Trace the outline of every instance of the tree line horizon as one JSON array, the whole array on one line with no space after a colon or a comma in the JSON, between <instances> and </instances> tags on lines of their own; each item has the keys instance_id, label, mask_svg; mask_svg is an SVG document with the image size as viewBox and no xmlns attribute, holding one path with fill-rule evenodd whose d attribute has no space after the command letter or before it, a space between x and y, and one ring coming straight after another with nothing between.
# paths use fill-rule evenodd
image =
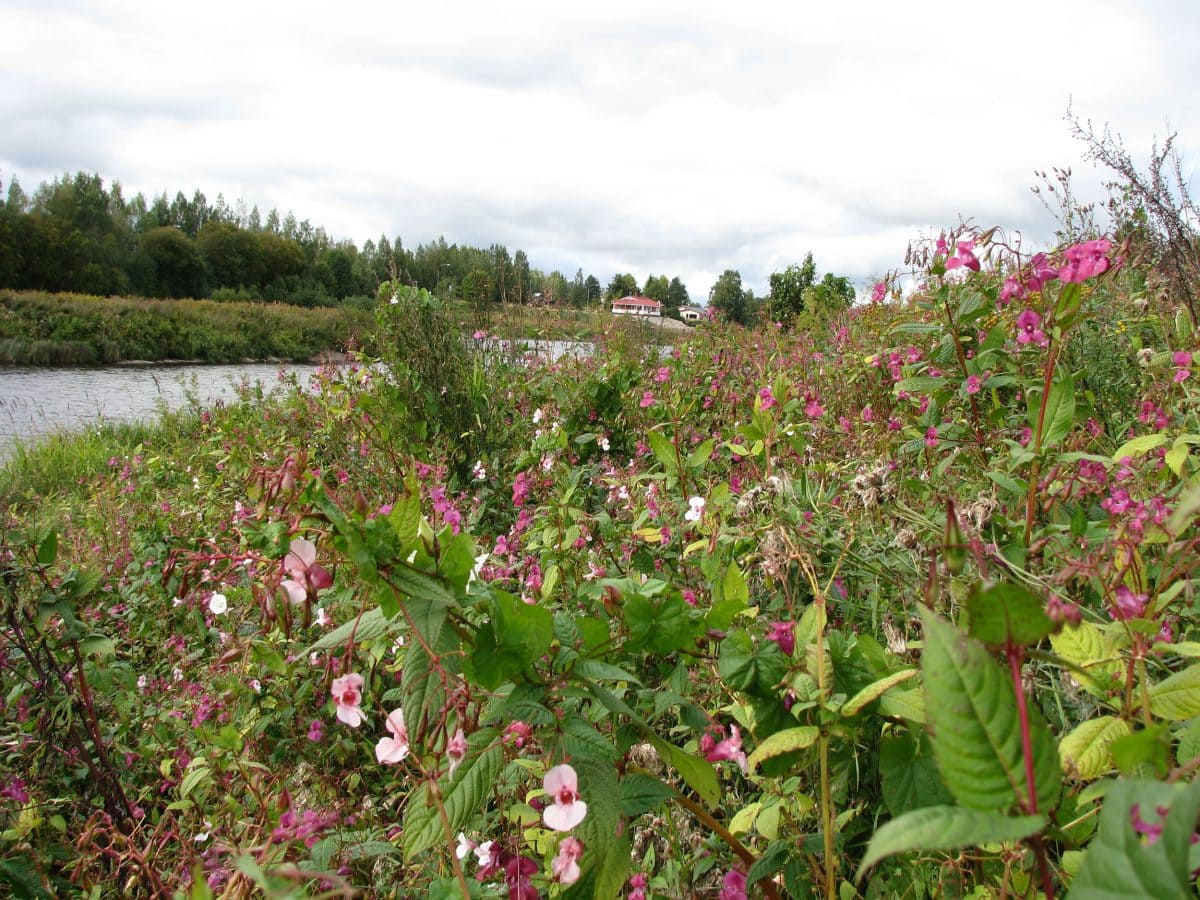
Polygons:
<instances>
[{"instance_id":1,"label":"tree line horizon","mask_svg":"<svg viewBox=\"0 0 1200 900\"><path fill-rule=\"evenodd\" d=\"M213 203L197 188L190 199L180 190L169 200L167 191L148 199L141 191L127 201L117 179L107 185L98 173L76 172L40 184L30 197L13 175L0 205L0 288L113 296L130 295L169 299L198 298L278 302L307 307L346 305L371 309L386 286L399 282L473 305L542 303L580 307L638 294L662 302L664 315L675 318L693 301L680 277L650 274L641 285L632 273L615 273L606 286L579 267L573 277L532 267L525 251L494 243L486 248L447 242L444 236L410 249L385 234L358 247L352 239L334 239L324 228L273 208L265 215L241 199L230 205L220 193ZM727 268L709 291L708 304L729 320L748 325L764 316L789 324L799 316L808 326L852 302L856 293L849 279L828 273L819 281L811 252L800 262L770 276L770 293L761 299L742 285L740 272Z\"/></svg>"}]
</instances>

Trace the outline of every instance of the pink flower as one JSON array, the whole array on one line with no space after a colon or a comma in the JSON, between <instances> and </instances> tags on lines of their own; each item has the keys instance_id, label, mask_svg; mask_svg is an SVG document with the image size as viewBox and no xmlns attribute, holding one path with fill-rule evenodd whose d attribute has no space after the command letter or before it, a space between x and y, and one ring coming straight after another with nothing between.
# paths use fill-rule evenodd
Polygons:
<instances>
[{"instance_id":1,"label":"pink flower","mask_svg":"<svg viewBox=\"0 0 1200 900\"><path fill-rule=\"evenodd\" d=\"M670 379L671 371L669 367L661 367L657 369L653 380L657 383L665 383Z\"/></svg>"},{"instance_id":2,"label":"pink flower","mask_svg":"<svg viewBox=\"0 0 1200 900\"><path fill-rule=\"evenodd\" d=\"M1030 271L1026 278L1026 285L1029 291L1040 291L1046 283L1059 277L1057 271L1048 264L1046 255L1042 252L1034 256L1030 263Z\"/></svg>"},{"instance_id":3,"label":"pink flower","mask_svg":"<svg viewBox=\"0 0 1200 900\"><path fill-rule=\"evenodd\" d=\"M790 656L794 651L795 644L794 627L792 622L777 621L769 624L766 636L768 640L775 642L784 654Z\"/></svg>"},{"instance_id":4,"label":"pink flower","mask_svg":"<svg viewBox=\"0 0 1200 900\"><path fill-rule=\"evenodd\" d=\"M1109 613L1114 620L1126 620L1142 617L1146 610L1149 595L1143 594L1135 594L1127 587L1123 585L1117 589L1113 608Z\"/></svg>"},{"instance_id":5,"label":"pink flower","mask_svg":"<svg viewBox=\"0 0 1200 900\"><path fill-rule=\"evenodd\" d=\"M307 736L310 741L315 743L320 742L323 738L322 723L318 720L311 720Z\"/></svg>"},{"instance_id":6,"label":"pink flower","mask_svg":"<svg viewBox=\"0 0 1200 900\"><path fill-rule=\"evenodd\" d=\"M1026 295L1026 291L1024 287L1015 277L1009 276L1005 280L997 301L1003 305L1007 305L1014 299L1019 300L1024 299Z\"/></svg>"},{"instance_id":7,"label":"pink flower","mask_svg":"<svg viewBox=\"0 0 1200 900\"><path fill-rule=\"evenodd\" d=\"M699 747L708 761L732 760L737 762L743 773L748 773L748 768L746 755L742 750L742 744L738 727L734 724L730 729L730 737L715 741L710 734L705 734L701 738Z\"/></svg>"},{"instance_id":8,"label":"pink flower","mask_svg":"<svg viewBox=\"0 0 1200 900\"><path fill-rule=\"evenodd\" d=\"M449 773L451 777L461 764L465 758L467 750L467 742L462 728L460 726L448 743L446 753L449 760Z\"/></svg>"},{"instance_id":9,"label":"pink flower","mask_svg":"<svg viewBox=\"0 0 1200 900\"><path fill-rule=\"evenodd\" d=\"M1063 600L1055 594L1051 594L1045 606L1045 611L1048 617L1054 621L1078 627L1082 618L1082 612L1078 606L1068 601Z\"/></svg>"},{"instance_id":10,"label":"pink flower","mask_svg":"<svg viewBox=\"0 0 1200 900\"><path fill-rule=\"evenodd\" d=\"M582 856L584 848L582 843L577 838L569 836L561 842L557 855L552 862L552 875L555 882L566 885L572 884L579 879L581 872L578 861Z\"/></svg>"},{"instance_id":11,"label":"pink flower","mask_svg":"<svg viewBox=\"0 0 1200 900\"><path fill-rule=\"evenodd\" d=\"M824 409L819 402L818 395L809 392L806 396L806 401L805 412L808 417L813 419L820 418L824 413Z\"/></svg>"},{"instance_id":12,"label":"pink flower","mask_svg":"<svg viewBox=\"0 0 1200 900\"><path fill-rule=\"evenodd\" d=\"M532 736L533 730L529 724L522 721L514 721L508 725L503 734L502 740L505 742L511 741L518 749L523 748L526 742L530 740Z\"/></svg>"},{"instance_id":13,"label":"pink flower","mask_svg":"<svg viewBox=\"0 0 1200 900\"><path fill-rule=\"evenodd\" d=\"M556 831L569 831L585 819L588 805L580 799L576 771L568 764L562 764L549 770L544 777L544 789L554 802L544 809L543 818L546 825Z\"/></svg>"},{"instance_id":14,"label":"pink flower","mask_svg":"<svg viewBox=\"0 0 1200 900\"><path fill-rule=\"evenodd\" d=\"M735 869L729 871L724 878L722 888L718 895L718 900L747 900L747 875Z\"/></svg>"},{"instance_id":15,"label":"pink flower","mask_svg":"<svg viewBox=\"0 0 1200 900\"><path fill-rule=\"evenodd\" d=\"M644 392L639 405L642 408L647 408L655 404L655 397L651 391L648 390Z\"/></svg>"},{"instance_id":16,"label":"pink flower","mask_svg":"<svg viewBox=\"0 0 1200 900\"><path fill-rule=\"evenodd\" d=\"M957 254L946 261L945 268L950 271L960 267L965 267L976 272L980 271L980 264L973 252L974 244L973 240L957 242Z\"/></svg>"},{"instance_id":17,"label":"pink flower","mask_svg":"<svg viewBox=\"0 0 1200 900\"><path fill-rule=\"evenodd\" d=\"M1190 376L1190 367L1193 362L1193 353L1186 351L1176 351L1173 355L1173 363L1178 367L1175 372L1173 379L1174 383L1180 383L1185 380Z\"/></svg>"},{"instance_id":18,"label":"pink flower","mask_svg":"<svg viewBox=\"0 0 1200 900\"><path fill-rule=\"evenodd\" d=\"M334 679L331 686L331 694L334 700L336 708L336 719L356 729L362 722L364 717L360 706L362 698L361 690L364 683L363 677L355 672Z\"/></svg>"},{"instance_id":19,"label":"pink flower","mask_svg":"<svg viewBox=\"0 0 1200 900\"><path fill-rule=\"evenodd\" d=\"M770 387L762 387L759 392L760 405L763 410L769 409L777 405L777 402Z\"/></svg>"},{"instance_id":20,"label":"pink flower","mask_svg":"<svg viewBox=\"0 0 1200 900\"><path fill-rule=\"evenodd\" d=\"M880 303L885 299L886 293L886 281L879 281L873 286L871 298L873 303Z\"/></svg>"},{"instance_id":21,"label":"pink flower","mask_svg":"<svg viewBox=\"0 0 1200 900\"><path fill-rule=\"evenodd\" d=\"M282 581L281 585L287 593L292 603L301 603L307 597L309 589L314 591L332 586L332 578L328 571L316 563L316 546L304 538L296 537L291 542L289 550L283 561L283 567L291 577Z\"/></svg>"},{"instance_id":22,"label":"pink flower","mask_svg":"<svg viewBox=\"0 0 1200 900\"><path fill-rule=\"evenodd\" d=\"M939 443L938 430L936 426L930 426L926 431L924 440L925 446L931 449L937 447Z\"/></svg>"},{"instance_id":23,"label":"pink flower","mask_svg":"<svg viewBox=\"0 0 1200 900\"><path fill-rule=\"evenodd\" d=\"M378 762L385 765L397 764L407 757L409 753L408 736L402 709L397 708L387 715L386 722L386 727L392 736L381 738L377 743L375 751Z\"/></svg>"},{"instance_id":24,"label":"pink flower","mask_svg":"<svg viewBox=\"0 0 1200 900\"><path fill-rule=\"evenodd\" d=\"M684 515L685 520L691 522L699 522L703 516L704 509L706 505L705 497L694 496L689 499L689 509Z\"/></svg>"},{"instance_id":25,"label":"pink flower","mask_svg":"<svg viewBox=\"0 0 1200 900\"><path fill-rule=\"evenodd\" d=\"M965 384L965 390L968 395L976 394L981 390L982 384L981 379L976 375L969 375Z\"/></svg>"},{"instance_id":26,"label":"pink flower","mask_svg":"<svg viewBox=\"0 0 1200 900\"><path fill-rule=\"evenodd\" d=\"M1079 283L1101 274L1108 270L1111 264L1106 254L1112 249L1112 243L1104 238L1081 243L1063 251L1064 263L1058 271L1058 277L1065 283Z\"/></svg>"},{"instance_id":27,"label":"pink flower","mask_svg":"<svg viewBox=\"0 0 1200 900\"><path fill-rule=\"evenodd\" d=\"M1027 308L1018 315L1016 322L1018 329L1017 340L1019 344L1024 345L1032 343L1039 347L1046 348L1049 344L1049 339L1041 328L1042 317L1034 310Z\"/></svg>"}]
</instances>

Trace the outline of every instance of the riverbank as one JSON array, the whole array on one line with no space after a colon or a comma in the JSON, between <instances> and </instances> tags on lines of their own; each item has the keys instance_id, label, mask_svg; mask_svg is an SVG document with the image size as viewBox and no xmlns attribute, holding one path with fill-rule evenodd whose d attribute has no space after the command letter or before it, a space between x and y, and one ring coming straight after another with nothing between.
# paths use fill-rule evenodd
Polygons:
<instances>
[{"instance_id":1,"label":"riverbank","mask_svg":"<svg viewBox=\"0 0 1200 900\"><path fill-rule=\"evenodd\" d=\"M347 348L366 346L374 323L370 313L350 308L303 308L283 304L229 303L200 300L162 300L32 292L0 291L0 365L51 366L122 364L154 364L179 361L193 363L294 362L323 361L330 354L342 355Z\"/></svg>"}]
</instances>

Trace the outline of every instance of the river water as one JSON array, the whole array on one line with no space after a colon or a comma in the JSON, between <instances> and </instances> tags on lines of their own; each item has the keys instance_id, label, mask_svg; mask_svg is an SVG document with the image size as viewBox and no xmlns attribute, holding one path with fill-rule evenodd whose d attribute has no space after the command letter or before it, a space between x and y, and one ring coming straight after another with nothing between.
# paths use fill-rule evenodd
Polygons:
<instances>
[{"instance_id":1,"label":"river water","mask_svg":"<svg viewBox=\"0 0 1200 900\"><path fill-rule=\"evenodd\" d=\"M186 405L192 393L205 405L236 397L236 384L261 382L266 391L278 385L281 370L297 373L303 385L318 368L312 365L241 364L233 365L158 365L143 367L64 368L0 368L0 464L10 456L17 440L28 444L49 433L82 429L104 421L127 422L155 419L162 405L174 410Z\"/></svg>"}]
</instances>

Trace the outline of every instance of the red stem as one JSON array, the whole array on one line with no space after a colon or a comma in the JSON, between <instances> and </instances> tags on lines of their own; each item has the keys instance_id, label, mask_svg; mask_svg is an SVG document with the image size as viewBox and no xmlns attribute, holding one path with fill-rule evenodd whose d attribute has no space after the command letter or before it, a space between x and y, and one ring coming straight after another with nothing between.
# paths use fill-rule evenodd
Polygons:
<instances>
[{"instance_id":1,"label":"red stem","mask_svg":"<svg viewBox=\"0 0 1200 900\"><path fill-rule=\"evenodd\" d=\"M1026 698L1022 683L1021 670L1023 659L1023 652L1021 646L1010 643L1005 646L1005 654L1009 663L1014 692L1017 704L1028 797L1024 805L1028 815L1037 815L1036 775L1035 774L1031 732ZM1047 900L1054 900L1053 882L1043 841L1038 836L1030 840L1038 862L1039 872Z\"/></svg>"}]
</instances>

